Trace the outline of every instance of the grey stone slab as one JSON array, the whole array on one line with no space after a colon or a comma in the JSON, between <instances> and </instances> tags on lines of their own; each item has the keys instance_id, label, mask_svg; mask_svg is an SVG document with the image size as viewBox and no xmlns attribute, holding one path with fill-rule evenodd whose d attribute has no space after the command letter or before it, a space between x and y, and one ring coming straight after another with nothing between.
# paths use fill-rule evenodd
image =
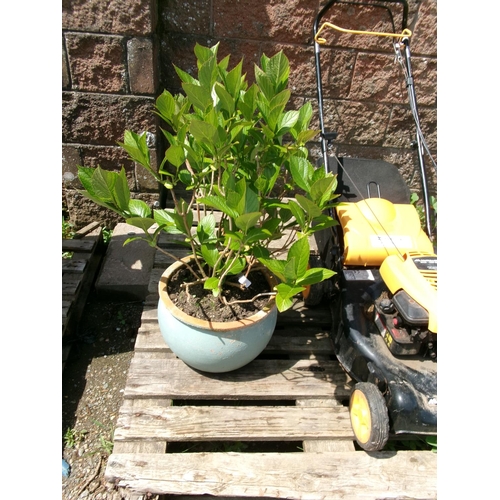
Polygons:
<instances>
[{"instance_id":1,"label":"grey stone slab","mask_svg":"<svg viewBox=\"0 0 500 500\"><path fill-rule=\"evenodd\" d=\"M133 241L124 246L123 244L128 238L144 234L140 229L125 223L119 223L115 227L95 285L96 292L127 296L141 300L144 300L148 293L149 280L154 261L155 249L151 247L144 241Z\"/></svg>"}]
</instances>

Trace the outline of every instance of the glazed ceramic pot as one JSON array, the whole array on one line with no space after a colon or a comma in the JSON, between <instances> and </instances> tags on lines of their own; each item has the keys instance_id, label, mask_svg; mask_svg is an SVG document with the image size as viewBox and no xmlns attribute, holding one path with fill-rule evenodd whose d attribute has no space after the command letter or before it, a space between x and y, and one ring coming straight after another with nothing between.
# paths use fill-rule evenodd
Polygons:
<instances>
[{"instance_id":1,"label":"glazed ceramic pot","mask_svg":"<svg viewBox=\"0 0 500 500\"><path fill-rule=\"evenodd\" d=\"M167 290L169 279L184 263L176 262L163 272L159 285L158 320L161 333L168 346L177 357L193 368L201 371L213 373L221 373L235 370L246 365L256 358L265 348L270 340L274 331L277 319L277 309L272 296L264 308L252 316L244 319L228 322L212 322L191 317L178 308L170 299ZM272 275L265 275L271 287L276 284ZM188 256L184 261L190 261Z\"/></svg>"}]
</instances>

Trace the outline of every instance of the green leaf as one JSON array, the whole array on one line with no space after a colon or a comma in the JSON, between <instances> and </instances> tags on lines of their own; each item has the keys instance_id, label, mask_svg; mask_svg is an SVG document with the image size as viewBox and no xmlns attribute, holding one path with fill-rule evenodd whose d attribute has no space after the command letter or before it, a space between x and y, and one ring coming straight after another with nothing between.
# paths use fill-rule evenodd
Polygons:
<instances>
[{"instance_id":1,"label":"green leaf","mask_svg":"<svg viewBox=\"0 0 500 500\"><path fill-rule=\"evenodd\" d=\"M217 247L214 243L203 243L200 248L202 256L206 263L212 268L214 267L219 257L219 253Z\"/></svg>"},{"instance_id":2,"label":"green leaf","mask_svg":"<svg viewBox=\"0 0 500 500\"><path fill-rule=\"evenodd\" d=\"M239 216L235 219L235 223L238 228L245 233L246 233L257 224L262 214L259 212L252 212L250 213L245 213Z\"/></svg>"},{"instance_id":3,"label":"green leaf","mask_svg":"<svg viewBox=\"0 0 500 500\"><path fill-rule=\"evenodd\" d=\"M219 98L219 106L227 112L227 116L230 117L234 114L235 106L235 101L233 97L229 93L219 82L216 82L214 88L216 93Z\"/></svg>"},{"instance_id":4,"label":"green leaf","mask_svg":"<svg viewBox=\"0 0 500 500\"><path fill-rule=\"evenodd\" d=\"M220 292L219 283L219 278L215 277L212 277L207 279L204 283L204 289L211 290L214 296L218 296Z\"/></svg>"},{"instance_id":5,"label":"green leaf","mask_svg":"<svg viewBox=\"0 0 500 500\"><path fill-rule=\"evenodd\" d=\"M86 167L78 165L77 167L78 171L77 174L80 181L85 190L90 192L92 189L92 183L91 181L95 168Z\"/></svg>"},{"instance_id":6,"label":"green leaf","mask_svg":"<svg viewBox=\"0 0 500 500\"><path fill-rule=\"evenodd\" d=\"M238 98L242 83L242 70L243 60L240 60L238 64L230 71L229 71L225 77L226 87L227 90L234 100Z\"/></svg>"},{"instance_id":7,"label":"green leaf","mask_svg":"<svg viewBox=\"0 0 500 500\"><path fill-rule=\"evenodd\" d=\"M217 127L207 122L202 121L197 119L192 119L190 126L190 131L195 139L197 141L207 146L208 145L211 151L218 141L218 136Z\"/></svg>"},{"instance_id":8,"label":"green leaf","mask_svg":"<svg viewBox=\"0 0 500 500\"><path fill-rule=\"evenodd\" d=\"M275 298L277 307L279 312L283 312L292 307L293 303L293 297L304 290L306 288L302 287L291 286L285 283L281 283L276 286L277 294Z\"/></svg>"},{"instance_id":9,"label":"green leaf","mask_svg":"<svg viewBox=\"0 0 500 500\"><path fill-rule=\"evenodd\" d=\"M130 191L128 185L128 181L125 173L125 169L122 167L121 171L116 177L112 190L111 190L115 204L122 211L127 211L129 207L130 195Z\"/></svg>"},{"instance_id":10,"label":"green leaf","mask_svg":"<svg viewBox=\"0 0 500 500\"><path fill-rule=\"evenodd\" d=\"M233 209L229 207L224 198L219 196L213 195L207 195L209 196L202 197L197 200L199 204L204 204L210 207L221 211L230 217L234 219L238 217L240 214Z\"/></svg>"},{"instance_id":11,"label":"green leaf","mask_svg":"<svg viewBox=\"0 0 500 500\"><path fill-rule=\"evenodd\" d=\"M162 94L157 98L156 103L156 108L160 117L164 119L168 123L172 123L172 118L175 112L175 100L170 91L164 90Z\"/></svg>"},{"instance_id":12,"label":"green leaf","mask_svg":"<svg viewBox=\"0 0 500 500\"><path fill-rule=\"evenodd\" d=\"M176 144L169 147L166 152L165 155L168 161L173 165L178 168L185 162L186 158L185 150L180 144Z\"/></svg>"},{"instance_id":13,"label":"green leaf","mask_svg":"<svg viewBox=\"0 0 500 500\"><path fill-rule=\"evenodd\" d=\"M332 176L328 176L314 182L311 187L310 192L312 200L321 208L325 206L331 198L337 185L337 181L336 177Z\"/></svg>"},{"instance_id":14,"label":"green leaf","mask_svg":"<svg viewBox=\"0 0 500 500\"><path fill-rule=\"evenodd\" d=\"M296 194L296 200L300 205L306 212L310 218L318 217L322 215L322 211L315 203L308 199L304 196L300 194Z\"/></svg>"},{"instance_id":15,"label":"green leaf","mask_svg":"<svg viewBox=\"0 0 500 500\"><path fill-rule=\"evenodd\" d=\"M144 201L136 199L130 199L128 206L128 210L130 214L140 217L146 218L150 218L151 214L151 209Z\"/></svg>"},{"instance_id":16,"label":"green leaf","mask_svg":"<svg viewBox=\"0 0 500 500\"><path fill-rule=\"evenodd\" d=\"M197 80L192 76L188 73L178 67L174 65L174 68L177 74L181 80L182 82L196 84Z\"/></svg>"},{"instance_id":17,"label":"green leaf","mask_svg":"<svg viewBox=\"0 0 500 500\"><path fill-rule=\"evenodd\" d=\"M288 207L290 211L300 227L303 232L306 228L306 224L307 225L304 213L304 209L294 200L289 200Z\"/></svg>"},{"instance_id":18,"label":"green leaf","mask_svg":"<svg viewBox=\"0 0 500 500\"><path fill-rule=\"evenodd\" d=\"M305 286L315 284L330 278L331 277L336 274L334 271L324 268L312 268L305 271L303 276L296 281L296 285Z\"/></svg>"},{"instance_id":19,"label":"green leaf","mask_svg":"<svg viewBox=\"0 0 500 500\"><path fill-rule=\"evenodd\" d=\"M291 130L297 121L299 116L298 111L293 110L287 112L282 115L278 123L277 131L277 135L283 135Z\"/></svg>"},{"instance_id":20,"label":"green leaf","mask_svg":"<svg viewBox=\"0 0 500 500\"><path fill-rule=\"evenodd\" d=\"M213 55L203 62L199 67L198 77L201 87L211 90L217 78L218 72L216 57L212 54Z\"/></svg>"},{"instance_id":21,"label":"green leaf","mask_svg":"<svg viewBox=\"0 0 500 500\"><path fill-rule=\"evenodd\" d=\"M145 233L148 233L148 230L155 224L155 220L151 218L139 217L131 217L126 219L126 223L138 228L142 229Z\"/></svg>"},{"instance_id":22,"label":"green leaf","mask_svg":"<svg viewBox=\"0 0 500 500\"><path fill-rule=\"evenodd\" d=\"M245 269L247 264L245 258L240 257L236 259L235 260L228 263L229 264L228 271L227 271L229 275L236 275L240 273Z\"/></svg>"},{"instance_id":23,"label":"green leaf","mask_svg":"<svg viewBox=\"0 0 500 500\"><path fill-rule=\"evenodd\" d=\"M200 243L205 243L212 240L216 237L216 231L215 233L216 223L215 218L212 214L208 214L202 218L197 227L197 233Z\"/></svg>"},{"instance_id":24,"label":"green leaf","mask_svg":"<svg viewBox=\"0 0 500 500\"><path fill-rule=\"evenodd\" d=\"M295 277L301 276L305 273L307 269L309 264L310 250L310 246L307 237L302 237L292 244L288 252L288 260L295 259Z\"/></svg>"},{"instance_id":25,"label":"green leaf","mask_svg":"<svg viewBox=\"0 0 500 500\"><path fill-rule=\"evenodd\" d=\"M312 177L314 172L314 168L310 162L304 158L294 156L290 160L290 170L293 179L296 184L302 189L308 193L310 189L310 180Z\"/></svg>"},{"instance_id":26,"label":"green leaf","mask_svg":"<svg viewBox=\"0 0 500 500\"><path fill-rule=\"evenodd\" d=\"M317 130L305 130L297 134L296 138L298 143L303 144L313 140L318 134L320 132Z\"/></svg>"},{"instance_id":27,"label":"green leaf","mask_svg":"<svg viewBox=\"0 0 500 500\"><path fill-rule=\"evenodd\" d=\"M266 58L265 55L261 58L261 63L272 80L277 88L286 85L289 75L290 68L288 59L282 50L270 58Z\"/></svg>"},{"instance_id":28,"label":"green leaf","mask_svg":"<svg viewBox=\"0 0 500 500\"><path fill-rule=\"evenodd\" d=\"M297 277L297 268L296 259L297 258L288 256L286 264L284 270L285 282L291 284L295 283L295 281Z\"/></svg>"},{"instance_id":29,"label":"green leaf","mask_svg":"<svg viewBox=\"0 0 500 500\"><path fill-rule=\"evenodd\" d=\"M287 263L286 261L277 259L268 258L266 257L256 256L261 263L274 274L282 281L286 281L285 272L285 267Z\"/></svg>"},{"instance_id":30,"label":"green leaf","mask_svg":"<svg viewBox=\"0 0 500 500\"><path fill-rule=\"evenodd\" d=\"M254 114L256 109L256 96L258 92L258 88L255 84L251 84L253 85L246 91L242 91L239 99L237 105L238 108L241 112L246 120L248 121L252 120Z\"/></svg>"},{"instance_id":31,"label":"green leaf","mask_svg":"<svg viewBox=\"0 0 500 500\"><path fill-rule=\"evenodd\" d=\"M204 63L212 58L216 57L217 55L219 43L215 44L213 47L209 48L202 45L198 43L196 43L194 48L194 52L197 58L197 63L199 67Z\"/></svg>"},{"instance_id":32,"label":"green leaf","mask_svg":"<svg viewBox=\"0 0 500 500\"><path fill-rule=\"evenodd\" d=\"M260 68L256 65L254 65L255 80L258 86L267 100L270 101L275 94L276 96L275 86L273 82L269 76Z\"/></svg>"},{"instance_id":33,"label":"green leaf","mask_svg":"<svg viewBox=\"0 0 500 500\"><path fill-rule=\"evenodd\" d=\"M202 112L206 112L209 107L213 105L212 97L211 92L204 88L199 85L188 83L183 83L182 86L189 100L195 108L199 108Z\"/></svg>"},{"instance_id":34,"label":"green leaf","mask_svg":"<svg viewBox=\"0 0 500 500\"><path fill-rule=\"evenodd\" d=\"M132 159L140 164L154 175L150 165L150 154L147 145L147 136L145 131L140 134L137 134L127 129L124 134L124 143L117 142L121 147L126 150L129 155Z\"/></svg>"},{"instance_id":35,"label":"green leaf","mask_svg":"<svg viewBox=\"0 0 500 500\"><path fill-rule=\"evenodd\" d=\"M270 239L272 237L272 233L267 230L260 228L251 228L248 232L244 240L246 245L252 245L259 241Z\"/></svg>"}]
</instances>

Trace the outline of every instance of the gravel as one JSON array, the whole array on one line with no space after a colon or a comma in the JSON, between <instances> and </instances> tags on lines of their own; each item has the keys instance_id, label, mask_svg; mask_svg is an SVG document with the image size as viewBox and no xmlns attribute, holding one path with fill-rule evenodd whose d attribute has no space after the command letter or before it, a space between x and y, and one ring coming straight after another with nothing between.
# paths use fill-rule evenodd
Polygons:
<instances>
[{"instance_id":1,"label":"gravel","mask_svg":"<svg viewBox=\"0 0 500 500\"><path fill-rule=\"evenodd\" d=\"M104 476L107 460L113 448L113 434L122 400L129 366L132 358L134 345L141 318L143 303L139 301L132 302L99 295L92 291L87 302L77 331L71 339L71 350L62 375L62 459L71 467L68 477L62 476L62 500L86 499L91 500L119 500L126 498L111 484L106 483Z\"/></svg>"}]
</instances>

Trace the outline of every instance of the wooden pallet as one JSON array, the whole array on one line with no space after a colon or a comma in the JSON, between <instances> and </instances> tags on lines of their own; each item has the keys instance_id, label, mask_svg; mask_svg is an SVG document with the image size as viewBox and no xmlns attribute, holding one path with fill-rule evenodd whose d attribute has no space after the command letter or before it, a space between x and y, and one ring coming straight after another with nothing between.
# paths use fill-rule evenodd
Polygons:
<instances>
[{"instance_id":1,"label":"wooden pallet","mask_svg":"<svg viewBox=\"0 0 500 500\"><path fill-rule=\"evenodd\" d=\"M330 342L331 316L327 306L308 309L298 301L290 311L280 314L275 333L264 353L246 367L227 374L204 374L188 367L171 352L161 336L157 323L158 279L169 260L159 253L151 277L149 296L144 309L114 437L114 450L107 463L106 478L120 487L126 498L148 493L160 495L199 498L203 495L245 498L338 499L436 498L436 454L424 451L386 452L368 453L355 449L347 405L352 383L335 358Z\"/></svg>"},{"instance_id":2,"label":"wooden pallet","mask_svg":"<svg viewBox=\"0 0 500 500\"><path fill-rule=\"evenodd\" d=\"M98 223L93 223L78 231L73 239L62 239L62 252L72 252L71 258L62 258L62 337L69 337L73 332L81 317L89 293L103 255L103 241L102 230ZM63 367L69 352L69 346L63 346Z\"/></svg>"}]
</instances>

